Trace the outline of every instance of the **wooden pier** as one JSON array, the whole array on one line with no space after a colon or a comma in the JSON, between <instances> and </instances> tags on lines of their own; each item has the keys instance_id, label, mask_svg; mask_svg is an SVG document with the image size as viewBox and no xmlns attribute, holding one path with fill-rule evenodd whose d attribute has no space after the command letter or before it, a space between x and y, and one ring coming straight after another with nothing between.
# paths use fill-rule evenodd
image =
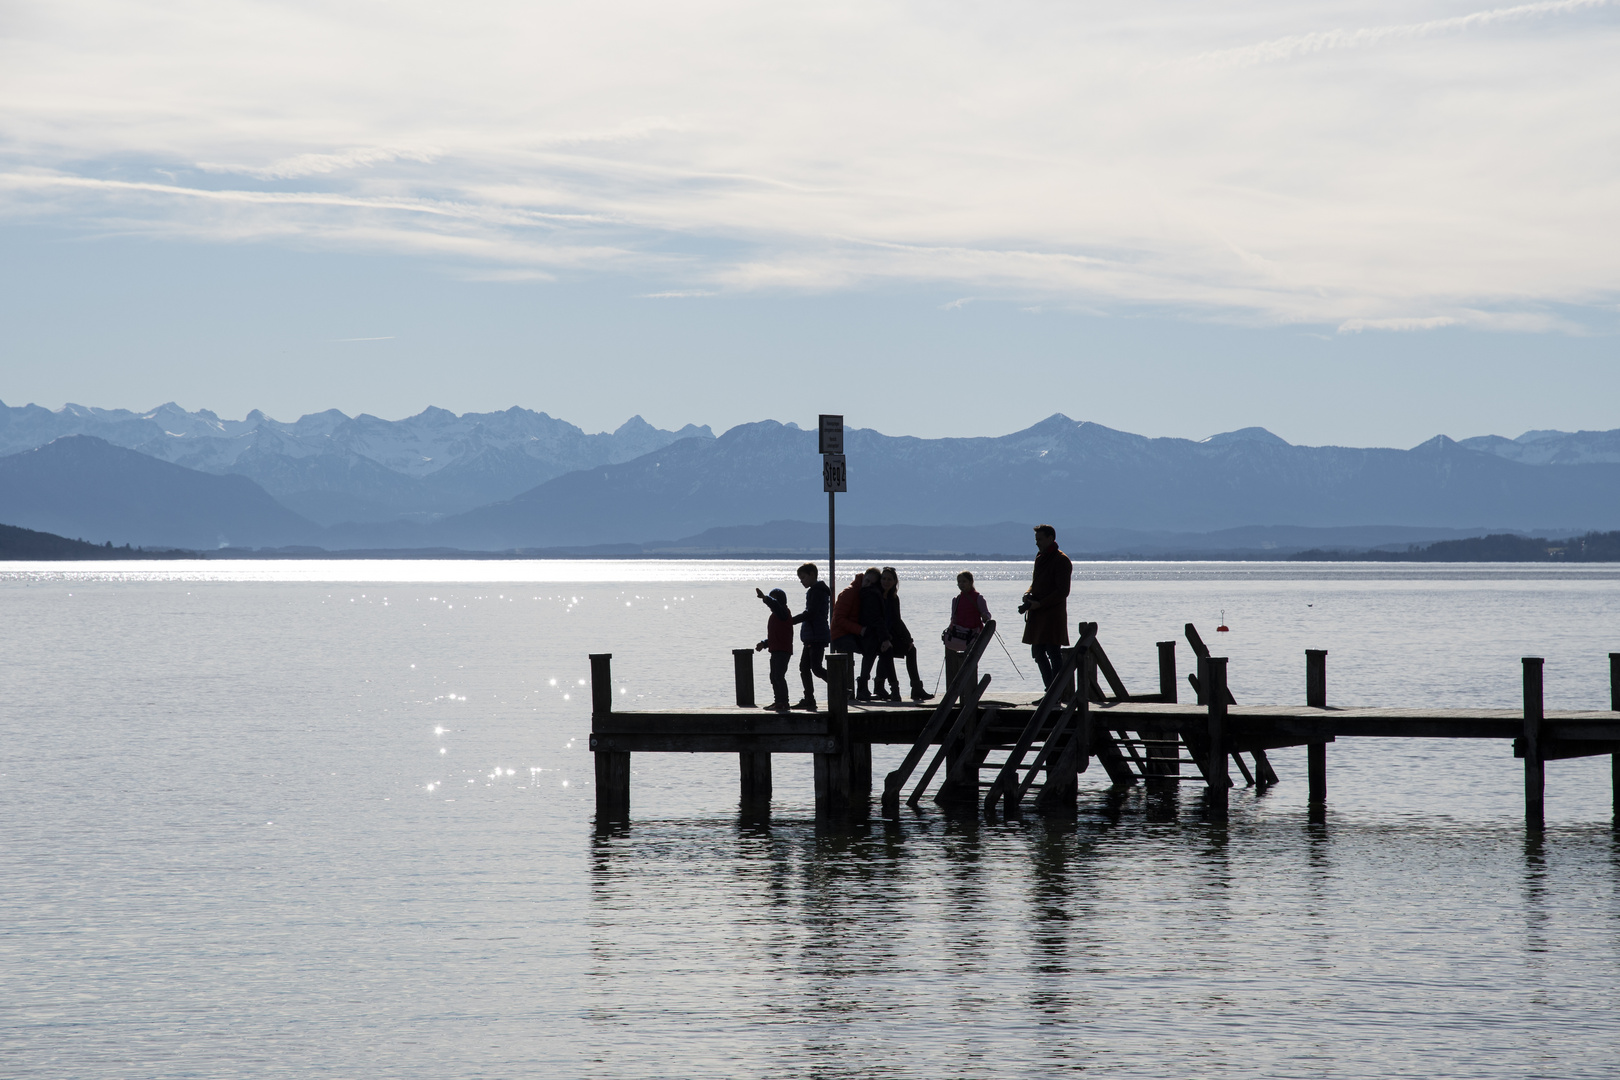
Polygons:
<instances>
[{"instance_id":1,"label":"wooden pier","mask_svg":"<svg viewBox=\"0 0 1620 1080\"><path fill-rule=\"evenodd\" d=\"M1129 693L1097 638L1096 623L1080 623L1078 645L1064 651L1065 666L1049 691L1031 701L987 698L991 677L978 675L978 664L994 632L992 621L970 645L961 671L934 707L858 704L850 700L852 656L831 654L826 711L779 713L753 709L752 658L737 650L737 708L667 712L614 711L609 653L592 655L592 749L595 753L597 822L629 820L631 753L715 753L738 755L742 807L760 812L770 805L773 754L809 754L813 757L817 816L864 819L871 813L873 744L908 745L902 764L884 778L877 798L884 816L897 816L902 800L915 808L925 796L940 805L989 817L1074 811L1078 776L1096 762L1116 790L1144 784L1149 792L1171 790L1183 782L1202 784L1205 816L1225 820L1234 764L1248 786L1263 787L1277 782L1267 751L1306 746L1308 807L1320 817L1327 797L1327 745L1341 738L1495 739L1511 743L1514 755L1523 759L1526 827L1535 832L1544 828L1545 761L1610 754L1615 816L1620 825L1620 653L1609 653L1611 701L1609 711L1545 711L1541 657L1522 660L1523 704L1519 710L1336 708L1327 705L1326 651L1306 650L1305 706L1240 706L1227 688L1227 658L1212 657L1191 623L1184 628L1197 665L1186 677L1197 703L1180 703L1175 641L1158 642L1159 688L1154 694Z\"/></svg>"}]
</instances>

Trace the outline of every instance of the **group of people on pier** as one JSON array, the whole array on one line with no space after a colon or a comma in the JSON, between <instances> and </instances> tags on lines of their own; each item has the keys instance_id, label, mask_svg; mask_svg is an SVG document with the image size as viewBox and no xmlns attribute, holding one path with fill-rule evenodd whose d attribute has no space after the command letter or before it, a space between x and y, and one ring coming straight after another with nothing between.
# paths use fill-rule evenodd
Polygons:
<instances>
[{"instance_id":1,"label":"group of people on pier","mask_svg":"<svg viewBox=\"0 0 1620 1080\"><path fill-rule=\"evenodd\" d=\"M894 567L867 568L834 598L815 563L804 563L796 574L806 592L804 610L794 615L783 589L755 592L770 610L766 636L755 649L769 652L773 702L765 708L776 711L817 710L815 679L826 681L825 654L829 651L861 655L863 661L853 694L858 701L901 701L897 662L904 659L913 702L925 702L934 697L919 678L917 642L902 617L898 574ZM1024 643L1028 645L1047 687L1061 668L1061 648L1069 644L1066 602L1071 587L1072 563L1058 546L1054 527L1042 524L1034 528L1037 549L1032 582L1017 611L1025 617ZM949 621L942 634L946 678L954 679L972 639L992 620L987 602L976 590L971 572L963 571L957 575L958 595L952 599ZM793 625L799 625L801 700L790 705L787 674L793 655Z\"/></svg>"}]
</instances>

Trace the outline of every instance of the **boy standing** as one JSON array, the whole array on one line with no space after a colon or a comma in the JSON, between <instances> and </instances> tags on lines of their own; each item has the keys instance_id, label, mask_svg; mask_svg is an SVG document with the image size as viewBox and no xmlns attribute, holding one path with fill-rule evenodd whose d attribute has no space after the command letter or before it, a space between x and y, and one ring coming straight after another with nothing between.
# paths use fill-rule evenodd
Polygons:
<instances>
[{"instance_id":1,"label":"boy standing","mask_svg":"<svg viewBox=\"0 0 1620 1080\"><path fill-rule=\"evenodd\" d=\"M800 624L800 638L802 646L799 668L805 696L792 708L814 712L817 707L813 678L827 680L828 675L823 663L825 651L830 641L829 611L831 596L829 586L818 580L819 572L816 564L807 562L798 569L797 574L800 584L806 589L805 610L791 621Z\"/></svg>"},{"instance_id":2,"label":"boy standing","mask_svg":"<svg viewBox=\"0 0 1620 1080\"><path fill-rule=\"evenodd\" d=\"M780 589L773 589L768 596L756 587L756 594L770 610L771 614L767 624L767 638L757 643L756 651L770 649L770 681L773 692L773 703L764 708L772 711L785 712L790 708L788 691L785 675L793 654L792 635L792 616L787 604L786 594Z\"/></svg>"}]
</instances>

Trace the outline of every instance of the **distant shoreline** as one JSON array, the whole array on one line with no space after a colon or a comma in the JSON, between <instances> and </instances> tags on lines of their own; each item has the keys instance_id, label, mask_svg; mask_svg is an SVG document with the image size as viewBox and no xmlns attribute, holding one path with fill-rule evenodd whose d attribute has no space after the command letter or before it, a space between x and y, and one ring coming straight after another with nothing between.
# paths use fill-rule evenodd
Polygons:
<instances>
[{"instance_id":1,"label":"distant shoreline","mask_svg":"<svg viewBox=\"0 0 1620 1080\"><path fill-rule=\"evenodd\" d=\"M311 547L193 549L118 547L0 524L0 561L45 562L216 560L308 561L313 560L418 560L505 561L564 560L775 561L799 559L818 561L826 552L802 549L750 550L648 548L638 544L615 544L498 551L471 551L445 548L329 550ZM1156 551L1069 552L1071 559L1089 562L1237 562L1522 563L1559 564L1620 562L1620 530L1558 539L1538 538L1504 533L1388 549L1335 550L1316 548L1304 550ZM914 561L1020 561L1033 558L1032 553L869 550L856 548L840 554L849 562Z\"/></svg>"}]
</instances>

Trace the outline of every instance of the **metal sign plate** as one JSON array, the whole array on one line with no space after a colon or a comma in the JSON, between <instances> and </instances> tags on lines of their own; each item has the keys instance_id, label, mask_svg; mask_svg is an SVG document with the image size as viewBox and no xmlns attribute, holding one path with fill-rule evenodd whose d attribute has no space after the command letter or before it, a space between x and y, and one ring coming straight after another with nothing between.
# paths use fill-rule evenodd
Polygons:
<instances>
[{"instance_id":1,"label":"metal sign plate","mask_svg":"<svg viewBox=\"0 0 1620 1080\"><path fill-rule=\"evenodd\" d=\"M846 457L842 454L829 454L824 455L823 463L824 492L847 492Z\"/></svg>"},{"instance_id":2,"label":"metal sign plate","mask_svg":"<svg viewBox=\"0 0 1620 1080\"><path fill-rule=\"evenodd\" d=\"M819 418L819 452L824 455L842 455L844 451L843 438L843 415L821 414Z\"/></svg>"}]
</instances>

